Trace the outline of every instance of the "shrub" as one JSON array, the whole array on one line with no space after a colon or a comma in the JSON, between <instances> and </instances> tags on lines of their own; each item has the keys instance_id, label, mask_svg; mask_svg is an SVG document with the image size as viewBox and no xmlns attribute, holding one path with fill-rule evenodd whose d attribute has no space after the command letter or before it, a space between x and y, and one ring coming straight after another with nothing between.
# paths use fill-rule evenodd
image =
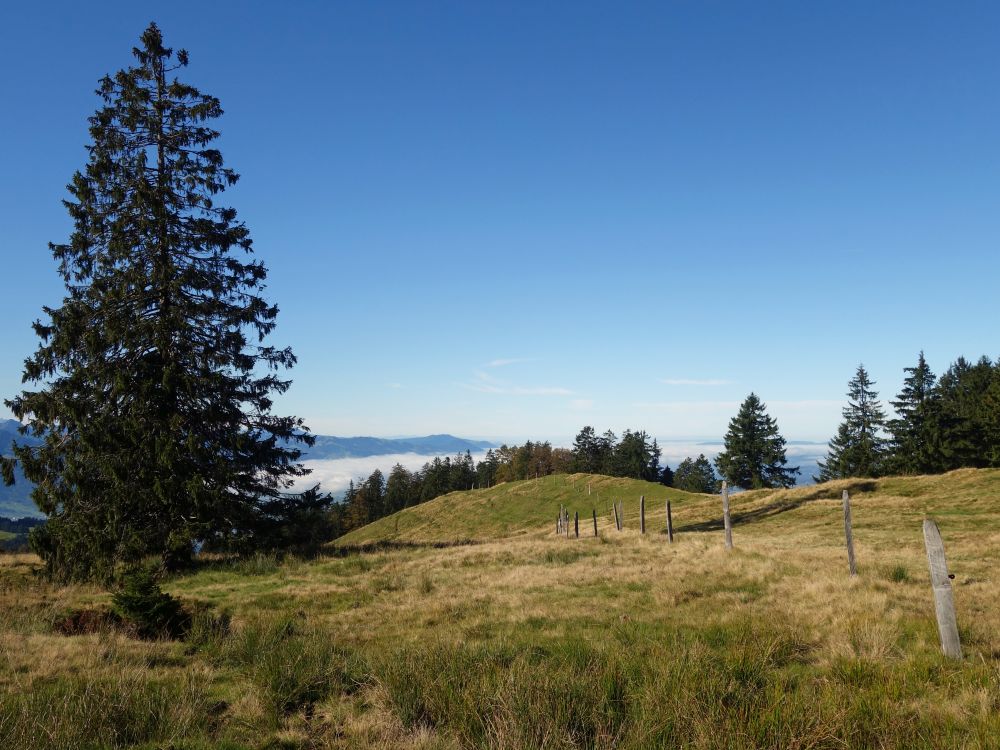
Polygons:
<instances>
[{"instance_id":1,"label":"shrub","mask_svg":"<svg viewBox=\"0 0 1000 750\"><path fill-rule=\"evenodd\" d=\"M112 600L112 611L140 638L179 638L184 636L190 628L191 616L186 612L177 599L162 591L157 582L153 570L147 567L139 567L124 575L122 586L114 594Z\"/></svg>"}]
</instances>

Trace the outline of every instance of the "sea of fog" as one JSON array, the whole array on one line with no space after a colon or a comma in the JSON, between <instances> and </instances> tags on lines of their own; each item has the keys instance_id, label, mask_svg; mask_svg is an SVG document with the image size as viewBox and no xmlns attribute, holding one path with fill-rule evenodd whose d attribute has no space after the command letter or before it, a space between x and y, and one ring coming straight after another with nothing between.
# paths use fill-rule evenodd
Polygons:
<instances>
[{"instance_id":1,"label":"sea of fog","mask_svg":"<svg viewBox=\"0 0 1000 750\"><path fill-rule=\"evenodd\" d=\"M303 461L304 465L312 470L311 474L298 483L298 488L304 488L319 483L323 491L341 496L351 480L357 482L368 477L377 468L387 477L393 466L398 463L411 471L419 470L425 463L432 461L435 456L412 453L402 453L366 457ZM661 463L674 468L686 457L695 458L702 453L711 460L722 450L723 444L691 441L668 441L659 442L662 452ZM800 466L799 484L812 484L812 475L817 472L816 461L826 454L826 445L817 443L791 443L785 447L790 466ZM485 452L472 453L474 461L479 461L485 456Z\"/></svg>"}]
</instances>

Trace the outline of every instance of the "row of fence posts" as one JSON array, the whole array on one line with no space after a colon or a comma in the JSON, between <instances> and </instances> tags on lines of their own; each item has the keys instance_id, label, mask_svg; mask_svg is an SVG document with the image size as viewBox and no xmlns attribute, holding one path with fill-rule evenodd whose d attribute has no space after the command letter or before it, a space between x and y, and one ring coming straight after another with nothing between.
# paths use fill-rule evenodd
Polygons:
<instances>
[{"instance_id":1,"label":"row of fence posts","mask_svg":"<svg viewBox=\"0 0 1000 750\"><path fill-rule=\"evenodd\" d=\"M932 587L935 599L935 610L942 650L945 655L952 658L961 659L962 653L957 624L951 580L955 576L948 573L942 538L936 522L926 518L923 523L923 533ZM857 564L854 546L850 497L849 492L844 489L842 497L845 537L850 577L857 577ZM734 547L728 482L722 481L721 492L725 548L731 551ZM613 521L618 532L623 530L623 500L612 500ZM569 511L561 504L557 524L557 534L569 535ZM671 501L667 498L665 508L667 541L673 544L674 538ZM640 534L646 534L645 497L640 495ZM574 512L574 535L579 539L579 512ZM597 512L593 509L593 536L598 537ZM591 495L591 486L588 482L586 494Z\"/></svg>"}]
</instances>

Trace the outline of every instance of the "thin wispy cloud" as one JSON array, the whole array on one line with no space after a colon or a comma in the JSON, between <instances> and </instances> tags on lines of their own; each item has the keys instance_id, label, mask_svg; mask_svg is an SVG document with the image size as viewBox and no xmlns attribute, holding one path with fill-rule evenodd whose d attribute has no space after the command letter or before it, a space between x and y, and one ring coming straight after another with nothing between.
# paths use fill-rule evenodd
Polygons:
<instances>
[{"instance_id":1,"label":"thin wispy cloud","mask_svg":"<svg viewBox=\"0 0 1000 750\"><path fill-rule=\"evenodd\" d=\"M574 393L567 388L555 386L523 386L514 384L508 381L497 378L481 369L473 371L475 381L458 383L458 385L468 390L483 393L502 395L527 396L570 396ZM495 362L505 362L524 361L526 360L495 360Z\"/></svg>"},{"instance_id":2,"label":"thin wispy cloud","mask_svg":"<svg viewBox=\"0 0 1000 750\"><path fill-rule=\"evenodd\" d=\"M477 382L473 383L458 383L461 387L476 392L503 395L530 396L569 396L574 395L572 391L563 387L543 386L530 387L501 385L493 382Z\"/></svg>"},{"instance_id":3,"label":"thin wispy cloud","mask_svg":"<svg viewBox=\"0 0 1000 750\"><path fill-rule=\"evenodd\" d=\"M660 382L667 385L680 386L690 385L691 386L716 386L729 385L734 383L734 381L723 379L703 379L681 378L665 378L660 380Z\"/></svg>"},{"instance_id":4,"label":"thin wispy cloud","mask_svg":"<svg viewBox=\"0 0 1000 750\"><path fill-rule=\"evenodd\" d=\"M499 358L491 361L486 364L485 367L494 368L502 367L514 364L532 361L530 358Z\"/></svg>"}]
</instances>

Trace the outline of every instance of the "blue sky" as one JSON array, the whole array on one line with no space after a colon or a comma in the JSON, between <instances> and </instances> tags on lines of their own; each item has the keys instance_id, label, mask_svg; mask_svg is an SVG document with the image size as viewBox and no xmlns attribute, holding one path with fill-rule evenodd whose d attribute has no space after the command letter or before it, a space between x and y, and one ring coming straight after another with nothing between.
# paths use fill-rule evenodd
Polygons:
<instances>
[{"instance_id":1,"label":"blue sky","mask_svg":"<svg viewBox=\"0 0 1000 750\"><path fill-rule=\"evenodd\" d=\"M131 63L130 49L150 19L159 22L168 44L190 51L186 80L222 99L221 149L243 180L227 196L251 229L258 254L270 268L268 295L282 308L273 342L296 350L295 386L278 404L322 433L392 435L444 432L500 439L547 438L565 443L581 426L643 428L664 439L719 438L741 399L752 390L764 398L787 438L825 440L835 431L847 381L862 360L888 398L922 347L936 372L959 356L996 355L1000 221L1000 6L994 3L745 2L569 3L106 3L7 4L0 19L2 245L0 394L18 391L22 359L37 345L28 324L62 295L47 243L68 237L64 184L85 163L86 119L97 105L96 79Z\"/></svg>"}]
</instances>

